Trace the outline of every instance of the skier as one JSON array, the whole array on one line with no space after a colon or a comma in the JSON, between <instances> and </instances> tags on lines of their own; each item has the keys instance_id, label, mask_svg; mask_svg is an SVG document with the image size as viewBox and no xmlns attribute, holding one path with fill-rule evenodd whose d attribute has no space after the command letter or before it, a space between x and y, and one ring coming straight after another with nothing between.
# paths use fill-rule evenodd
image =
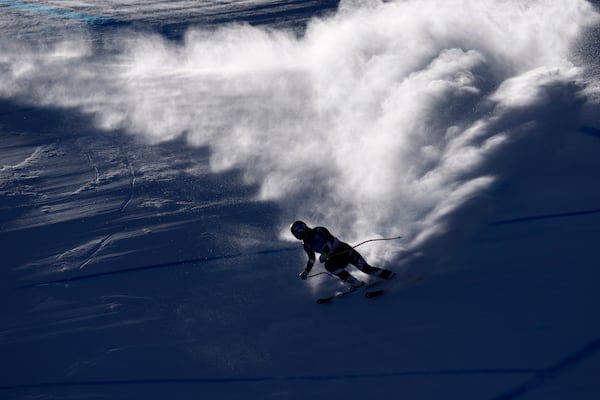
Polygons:
<instances>
[{"instance_id":1,"label":"skier","mask_svg":"<svg viewBox=\"0 0 600 400\"><path fill-rule=\"evenodd\" d=\"M303 221L295 221L290 227L291 232L298 240L302 240L304 249L308 256L306 268L300 273L299 277L304 280L306 279L315 262L315 252L320 254L319 261L325 264L325 269L343 281L349 284L354 288L361 287L364 283L354 277L344 269L350 263L366 274L373 275L386 280L392 279L396 274L389 270L371 266L366 261L357 251L348 244L339 240L335 237L324 227L309 228Z\"/></svg>"}]
</instances>

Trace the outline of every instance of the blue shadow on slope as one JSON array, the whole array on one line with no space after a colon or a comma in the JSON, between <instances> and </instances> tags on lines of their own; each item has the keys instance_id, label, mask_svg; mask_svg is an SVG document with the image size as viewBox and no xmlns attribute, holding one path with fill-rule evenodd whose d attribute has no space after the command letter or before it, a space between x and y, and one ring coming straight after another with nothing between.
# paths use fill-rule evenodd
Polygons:
<instances>
[{"instance_id":1,"label":"blue shadow on slope","mask_svg":"<svg viewBox=\"0 0 600 400\"><path fill-rule=\"evenodd\" d=\"M579 131L585 134L596 137L596 138L600 138L600 129L595 128L590 126L581 126L579 129Z\"/></svg>"},{"instance_id":2,"label":"blue shadow on slope","mask_svg":"<svg viewBox=\"0 0 600 400\"><path fill-rule=\"evenodd\" d=\"M298 247L288 247L286 248L261 250L259 251L248 253L237 253L217 256L207 257L157 264L135 267L125 268L117 270L107 271L59 279L38 283L34 283L20 286L20 288L29 288L55 284L64 284L76 281L86 280L111 275L117 275L163 268L167 268L186 265L202 263L214 261L231 259L248 256L272 254L295 251L298 250Z\"/></svg>"},{"instance_id":3,"label":"blue shadow on slope","mask_svg":"<svg viewBox=\"0 0 600 400\"><path fill-rule=\"evenodd\" d=\"M490 223L490 225L499 225L512 224L532 221L537 220L551 219L560 218L571 217L585 215L596 214L600 213L600 209L596 209L592 210L587 210L571 212L558 213L529 216L507 219L495 221Z\"/></svg>"},{"instance_id":4,"label":"blue shadow on slope","mask_svg":"<svg viewBox=\"0 0 600 400\"><path fill-rule=\"evenodd\" d=\"M120 269L70 277L28 284L20 286L21 289L30 288L54 284L64 284L72 282L92 279L106 276L119 275L150 270L190 265L215 261L232 259L241 257L289 252L298 250L298 247L285 247L285 248L261 250L249 253L237 253L206 257L156 264L134 267ZM571 217L584 215L599 214L600 208L593 210L589 210L551 214L537 215L494 221L489 225L500 225L521 223L540 220Z\"/></svg>"}]
</instances>

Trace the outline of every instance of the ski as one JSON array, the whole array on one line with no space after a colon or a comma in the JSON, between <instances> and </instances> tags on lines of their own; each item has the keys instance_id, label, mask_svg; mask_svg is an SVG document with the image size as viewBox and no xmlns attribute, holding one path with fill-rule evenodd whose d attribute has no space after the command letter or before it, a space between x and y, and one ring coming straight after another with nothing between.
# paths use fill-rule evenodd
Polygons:
<instances>
[{"instance_id":1,"label":"ski","mask_svg":"<svg viewBox=\"0 0 600 400\"><path fill-rule=\"evenodd\" d=\"M319 304L326 304L330 303L335 300L343 297L349 294L356 292L360 289L365 290L365 296L368 298L376 297L382 294L384 290L380 289L370 290L372 288L377 285L382 283L382 281L375 281L375 282L363 285L357 288L352 288L345 290L336 292L334 295L328 297L318 298L316 302Z\"/></svg>"},{"instance_id":2,"label":"ski","mask_svg":"<svg viewBox=\"0 0 600 400\"><path fill-rule=\"evenodd\" d=\"M339 298L343 297L348 294L355 292L358 288L352 288L350 289L336 292L334 295L327 297L317 299L317 304L326 304L331 302L337 298Z\"/></svg>"},{"instance_id":3,"label":"ski","mask_svg":"<svg viewBox=\"0 0 600 400\"><path fill-rule=\"evenodd\" d=\"M359 288L336 292L333 296L317 299L317 304L326 304L332 302L349 294L358 291L358 289L362 289L365 298L371 299L379 297L389 291L391 292L405 289L414 285L423 280L427 276L423 275L415 275L403 276L399 279L397 276L393 275L391 279L386 280L382 279L375 280L375 281L364 285Z\"/></svg>"},{"instance_id":4,"label":"ski","mask_svg":"<svg viewBox=\"0 0 600 400\"><path fill-rule=\"evenodd\" d=\"M336 297L335 295L333 296L322 298L317 299L317 304L326 304L331 302Z\"/></svg>"}]
</instances>

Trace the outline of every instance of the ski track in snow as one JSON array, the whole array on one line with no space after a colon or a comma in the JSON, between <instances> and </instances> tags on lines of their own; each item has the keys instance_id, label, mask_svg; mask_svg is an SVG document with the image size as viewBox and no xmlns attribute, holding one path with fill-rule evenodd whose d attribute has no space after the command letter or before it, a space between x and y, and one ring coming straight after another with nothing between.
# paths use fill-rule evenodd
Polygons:
<instances>
[{"instance_id":1,"label":"ski track in snow","mask_svg":"<svg viewBox=\"0 0 600 400\"><path fill-rule=\"evenodd\" d=\"M107 142L108 147L94 149L100 153L92 156L94 150L89 150L89 144L79 140L69 142L38 146L30 156L17 164L0 168L0 184L11 190L18 188L15 193L29 194L39 206L44 214L40 217L35 211L30 215L34 221L24 222L30 226L37 224L41 225L57 217L54 223L81 217L79 213L67 208L62 216L59 209L70 203L76 208L81 208L84 214L92 215L96 212L103 213L124 213L129 204L134 200L136 177L134 167L127 154L107 153L107 149L111 147L117 149L123 147L117 142ZM91 180L74 190L69 190L69 181L59 182L64 179L53 161L61 157L59 152L78 154L80 149L85 149L84 154L93 172ZM92 262L110 242L117 232L111 232L95 240L95 244L87 242L62 251L54 261L61 265L61 270L70 269L69 264L74 263L81 269ZM128 188L124 199L119 203L112 201L99 208L94 207L89 211L78 205L82 197L92 199L96 193L102 193L120 182L121 177L128 180ZM26 182L33 178L40 180L43 176L49 178L44 185L24 186L21 181ZM30 186L29 193L22 190ZM18 229L17 225L12 229Z\"/></svg>"},{"instance_id":2,"label":"ski track in snow","mask_svg":"<svg viewBox=\"0 0 600 400\"><path fill-rule=\"evenodd\" d=\"M127 155L124 155L124 157L127 169L129 172L129 189L128 194L126 198L121 204L118 209L118 213L122 213L128 205L132 201L134 197L134 193L136 177L134 169ZM100 240L94 247L90 252L79 265L79 269L83 269L87 265L94 261L93 260L109 243L111 239L114 235L114 233L110 233ZM96 173L96 181L98 181L98 168L94 166ZM118 147L118 143L114 146Z\"/></svg>"}]
</instances>

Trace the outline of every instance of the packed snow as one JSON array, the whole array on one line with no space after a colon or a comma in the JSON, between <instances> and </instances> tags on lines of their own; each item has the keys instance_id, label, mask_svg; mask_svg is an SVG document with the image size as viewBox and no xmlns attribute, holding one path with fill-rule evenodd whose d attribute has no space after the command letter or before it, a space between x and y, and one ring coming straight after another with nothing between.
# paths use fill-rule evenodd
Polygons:
<instances>
[{"instance_id":1,"label":"packed snow","mask_svg":"<svg viewBox=\"0 0 600 400\"><path fill-rule=\"evenodd\" d=\"M308 2L288 1L114 2L73 1L0 1L0 245L2 249L0 327L0 398L257 398L357 398L387 396L410 399L596 399L600 393L600 333L597 242L600 232L600 90L599 77L600 17L598 5L585 0L465 1L458 4L439 0ZM357 248L372 264L392 269L399 275L383 296L368 300L359 292L322 306L314 301L343 287L327 273L301 282L306 256L288 229L294 219L325 226L347 243L402 235L400 240L366 242Z\"/></svg>"}]
</instances>

